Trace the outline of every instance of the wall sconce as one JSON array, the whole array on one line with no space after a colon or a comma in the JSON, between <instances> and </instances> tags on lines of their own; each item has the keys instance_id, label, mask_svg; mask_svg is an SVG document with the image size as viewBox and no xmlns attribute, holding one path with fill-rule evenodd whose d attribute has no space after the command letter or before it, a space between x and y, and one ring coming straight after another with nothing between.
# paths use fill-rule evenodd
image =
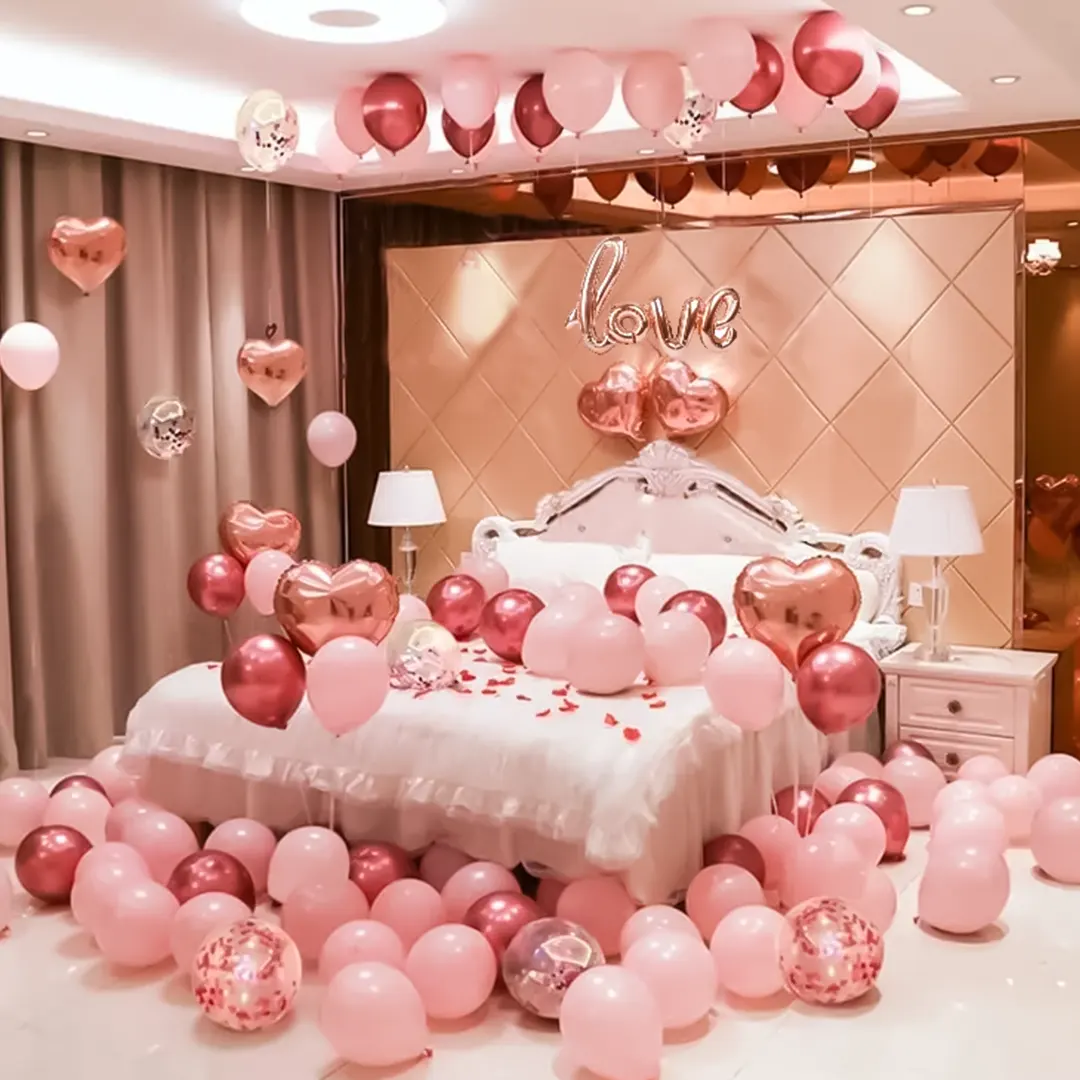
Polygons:
<instances>
[{"instance_id":1,"label":"wall sconce","mask_svg":"<svg viewBox=\"0 0 1080 1080\"><path fill-rule=\"evenodd\" d=\"M1059 242L1045 238L1038 238L1028 244L1024 260L1024 266L1027 271L1034 276L1046 276L1052 273L1061 260L1061 250Z\"/></svg>"}]
</instances>

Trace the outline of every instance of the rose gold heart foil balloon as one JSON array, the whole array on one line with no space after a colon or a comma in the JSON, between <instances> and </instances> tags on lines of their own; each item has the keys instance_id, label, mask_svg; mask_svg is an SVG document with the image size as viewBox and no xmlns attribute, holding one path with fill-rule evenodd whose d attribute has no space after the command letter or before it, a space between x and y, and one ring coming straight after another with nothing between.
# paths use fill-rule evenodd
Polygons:
<instances>
[{"instance_id":1,"label":"rose gold heart foil balloon","mask_svg":"<svg viewBox=\"0 0 1080 1080\"><path fill-rule=\"evenodd\" d=\"M288 397L304 377L307 369L306 353L302 346L288 338L275 342L263 338L246 340L238 352L237 365L239 377L246 387L271 407L276 407Z\"/></svg>"},{"instance_id":2,"label":"rose gold heart foil balloon","mask_svg":"<svg viewBox=\"0 0 1080 1080\"><path fill-rule=\"evenodd\" d=\"M378 644L389 632L400 608L397 582L383 566L361 560L354 560L335 569L314 560L300 563L286 571L279 580L274 599L275 615L288 636L302 651L312 655L328 641L345 636L359 636Z\"/></svg>"},{"instance_id":3,"label":"rose gold heart foil balloon","mask_svg":"<svg viewBox=\"0 0 1080 1080\"><path fill-rule=\"evenodd\" d=\"M53 265L87 295L106 281L122 262L127 252L126 232L119 223L106 216L88 222L76 217L65 216L57 219L50 235L48 251Z\"/></svg>"},{"instance_id":4,"label":"rose gold heart foil balloon","mask_svg":"<svg viewBox=\"0 0 1080 1080\"><path fill-rule=\"evenodd\" d=\"M733 600L738 620L747 634L767 645L793 674L813 648L842 639L854 624L860 604L860 590L853 572L840 560L824 555L797 565L777 557L762 558L749 563L740 574L735 585Z\"/></svg>"},{"instance_id":5,"label":"rose gold heart foil balloon","mask_svg":"<svg viewBox=\"0 0 1080 1080\"><path fill-rule=\"evenodd\" d=\"M649 386L650 397L658 418L668 435L675 437L686 437L710 431L723 420L729 410L729 399L723 388L711 378L698 376L686 362L680 359L669 359L662 363L651 375Z\"/></svg>"},{"instance_id":6,"label":"rose gold heart foil balloon","mask_svg":"<svg viewBox=\"0 0 1080 1080\"><path fill-rule=\"evenodd\" d=\"M647 382L641 372L630 363L620 362L610 366L600 380L586 383L579 393L577 405L579 417L590 427L603 434L625 436L641 442L647 389Z\"/></svg>"},{"instance_id":7,"label":"rose gold heart foil balloon","mask_svg":"<svg viewBox=\"0 0 1080 1080\"><path fill-rule=\"evenodd\" d=\"M294 557L300 546L302 528L299 519L286 509L273 509L265 512L249 501L236 501L228 507L219 522L219 537L226 552L246 567L256 553L266 550L277 550Z\"/></svg>"}]
</instances>

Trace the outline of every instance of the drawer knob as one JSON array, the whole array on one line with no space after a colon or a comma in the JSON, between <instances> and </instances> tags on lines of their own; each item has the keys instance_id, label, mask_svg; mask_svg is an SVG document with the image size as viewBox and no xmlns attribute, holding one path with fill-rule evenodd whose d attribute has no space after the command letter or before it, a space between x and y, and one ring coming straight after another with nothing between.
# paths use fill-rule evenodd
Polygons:
<instances>
[{"instance_id":1,"label":"drawer knob","mask_svg":"<svg viewBox=\"0 0 1080 1080\"><path fill-rule=\"evenodd\" d=\"M945 758L946 765L950 767L956 767L960 765L960 757L958 753L954 751L950 751L946 753Z\"/></svg>"},{"instance_id":2,"label":"drawer knob","mask_svg":"<svg viewBox=\"0 0 1080 1080\"><path fill-rule=\"evenodd\" d=\"M947 707L949 713L954 716L958 714L962 711L962 705L958 700L953 699L948 702Z\"/></svg>"}]
</instances>

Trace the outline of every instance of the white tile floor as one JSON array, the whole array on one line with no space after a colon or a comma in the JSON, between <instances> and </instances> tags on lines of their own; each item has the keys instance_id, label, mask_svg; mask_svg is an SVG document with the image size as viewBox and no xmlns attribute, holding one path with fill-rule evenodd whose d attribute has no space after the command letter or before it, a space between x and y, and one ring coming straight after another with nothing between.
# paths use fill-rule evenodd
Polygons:
<instances>
[{"instance_id":1,"label":"white tile floor","mask_svg":"<svg viewBox=\"0 0 1080 1080\"><path fill-rule=\"evenodd\" d=\"M915 834L908 860L890 869L901 895L898 916L886 939L886 959L877 994L848 1008L828 1011L785 1002L748 1013L719 1003L706 1028L666 1047L662 1080L934 1080L964 1076L979 1080L1017 1080L1021 1077L1076 1080L1074 1025L1080 1015L1080 890L1051 885L1035 877L1029 851L1011 851L1012 896L997 930L971 942L929 936L914 925L918 876L925 861L925 834ZM297 1080L369 1080L392 1076L412 1080L572 1080L558 1058L558 1032L523 1016L507 999L495 998L481 1017L431 1033L432 1059L407 1069L377 1072L341 1066L322 1039L315 1024L322 988L314 975L302 990L294 1016L266 1034L232 1035L203 1020L182 979L171 966L123 977L110 970L66 911L36 911L24 896L10 936L0 942L0 1076L14 1080ZM10 856L0 866L11 873Z\"/></svg>"}]
</instances>

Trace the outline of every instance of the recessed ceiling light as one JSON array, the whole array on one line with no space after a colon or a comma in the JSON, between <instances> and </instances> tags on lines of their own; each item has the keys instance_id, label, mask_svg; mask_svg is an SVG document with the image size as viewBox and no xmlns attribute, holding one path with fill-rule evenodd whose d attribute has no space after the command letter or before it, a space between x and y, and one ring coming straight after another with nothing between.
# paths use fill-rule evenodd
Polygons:
<instances>
[{"instance_id":1,"label":"recessed ceiling light","mask_svg":"<svg viewBox=\"0 0 1080 1080\"><path fill-rule=\"evenodd\" d=\"M992 77L990 81L996 85L1011 85L1016 83L1021 80L1019 75L1007 74L1009 75L999 75Z\"/></svg>"},{"instance_id":2,"label":"recessed ceiling light","mask_svg":"<svg viewBox=\"0 0 1080 1080\"><path fill-rule=\"evenodd\" d=\"M467 169L460 167L450 169L451 175L461 175L466 173Z\"/></svg>"},{"instance_id":3,"label":"recessed ceiling light","mask_svg":"<svg viewBox=\"0 0 1080 1080\"><path fill-rule=\"evenodd\" d=\"M33 139L41 139L49 137L49 132L42 129L30 129L25 132L25 137Z\"/></svg>"},{"instance_id":4,"label":"recessed ceiling light","mask_svg":"<svg viewBox=\"0 0 1080 1080\"><path fill-rule=\"evenodd\" d=\"M253 173L257 171L256 167L249 165L243 165L239 171L243 173Z\"/></svg>"},{"instance_id":5,"label":"recessed ceiling light","mask_svg":"<svg viewBox=\"0 0 1080 1080\"><path fill-rule=\"evenodd\" d=\"M307 41L344 44L397 42L422 37L440 28L446 22L447 12L443 0L242 0L239 11L242 18L257 29L280 36Z\"/></svg>"},{"instance_id":6,"label":"recessed ceiling light","mask_svg":"<svg viewBox=\"0 0 1080 1080\"><path fill-rule=\"evenodd\" d=\"M654 155L656 152L656 150L652 148L643 148L638 150L638 154L644 156Z\"/></svg>"},{"instance_id":7,"label":"recessed ceiling light","mask_svg":"<svg viewBox=\"0 0 1080 1080\"><path fill-rule=\"evenodd\" d=\"M904 7L901 10L904 15L912 17L922 17L931 15L934 11L933 6L928 4L912 4Z\"/></svg>"},{"instance_id":8,"label":"recessed ceiling light","mask_svg":"<svg viewBox=\"0 0 1080 1080\"><path fill-rule=\"evenodd\" d=\"M1066 223L1067 227L1071 228L1075 227L1080 226L1080 221L1071 220Z\"/></svg>"},{"instance_id":9,"label":"recessed ceiling light","mask_svg":"<svg viewBox=\"0 0 1080 1080\"><path fill-rule=\"evenodd\" d=\"M877 163L875 159L865 154L857 153L852 158L848 170L848 175L860 174L870 172L876 169ZM775 162L770 162L767 166L767 171L773 176L779 175L778 167Z\"/></svg>"}]
</instances>

